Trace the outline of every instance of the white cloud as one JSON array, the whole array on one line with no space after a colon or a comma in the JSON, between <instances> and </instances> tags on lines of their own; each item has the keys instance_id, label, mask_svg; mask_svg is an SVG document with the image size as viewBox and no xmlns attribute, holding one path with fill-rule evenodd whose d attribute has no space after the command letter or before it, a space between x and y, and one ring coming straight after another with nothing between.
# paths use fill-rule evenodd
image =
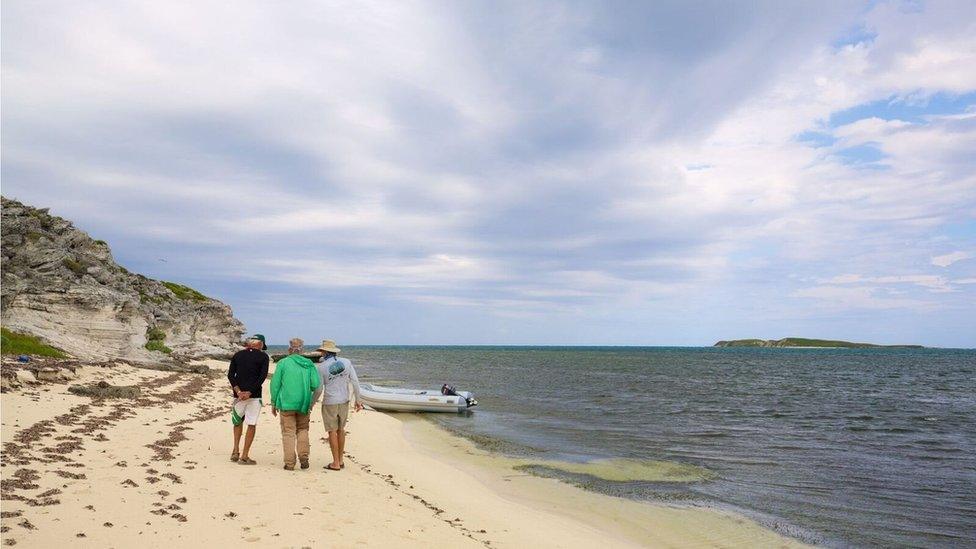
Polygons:
<instances>
[{"instance_id":1,"label":"white cloud","mask_svg":"<svg viewBox=\"0 0 976 549\"><path fill-rule=\"evenodd\" d=\"M800 298L809 298L817 300L821 306L833 309L845 310L850 309L894 309L898 308L919 309L928 309L934 306L933 302L907 298L889 296L875 288L867 287L856 287L834 286L827 285L801 289L792 292L791 297Z\"/></svg>"},{"instance_id":2,"label":"white cloud","mask_svg":"<svg viewBox=\"0 0 976 549\"><path fill-rule=\"evenodd\" d=\"M819 281L824 284L911 284L923 287L931 291L940 292L952 291L948 280L941 276L933 275L910 275L876 276L868 277L855 274L845 274Z\"/></svg>"},{"instance_id":3,"label":"white cloud","mask_svg":"<svg viewBox=\"0 0 976 549\"><path fill-rule=\"evenodd\" d=\"M946 254L932 257L931 262L934 265L941 267L947 267L959 261L971 258L974 255L970 252L957 251Z\"/></svg>"},{"instance_id":4,"label":"white cloud","mask_svg":"<svg viewBox=\"0 0 976 549\"><path fill-rule=\"evenodd\" d=\"M605 11L596 4L554 5L528 3L493 7L415 3L295 3L287 9L259 3L173 5L156 3L61 4L41 11L26 3L7 2L3 17L4 191L93 227L128 259L154 261L164 249L172 266L195 276L323 290L384 289L397 300L462 307L550 310L557 316L597 300L636 318L664 300L682 305L698 296L741 296L756 285L771 297L803 297L868 309L952 305L946 293L966 283L925 272L921 265L947 266L966 258L945 252L945 227L971 220L976 209L976 114L972 110L897 119L873 111L837 127L830 116L870 103L916 104L976 90L976 26L969 3L941 2L909 13L894 3L874 3L864 14L857 5L723 6L736 18L655 3ZM844 150L866 144L879 149L884 160L868 167L845 162ZM646 20L667 20L675 11L690 25L672 35L647 31ZM877 38L836 48L831 42L858 22ZM796 289L783 273L821 282L818 288ZM819 148L796 137L814 131L831 138ZM744 298L722 302L746 311L752 304ZM263 250L258 265L247 247Z\"/></svg>"}]
</instances>

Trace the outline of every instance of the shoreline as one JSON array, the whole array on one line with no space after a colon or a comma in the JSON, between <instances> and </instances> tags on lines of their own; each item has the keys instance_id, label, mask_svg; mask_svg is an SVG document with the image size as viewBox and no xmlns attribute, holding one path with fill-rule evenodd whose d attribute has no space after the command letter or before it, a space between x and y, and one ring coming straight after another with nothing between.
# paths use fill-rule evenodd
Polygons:
<instances>
[{"instance_id":1,"label":"shoreline","mask_svg":"<svg viewBox=\"0 0 976 549\"><path fill-rule=\"evenodd\" d=\"M479 480L487 489L509 500L544 509L602 531L616 542L645 547L720 546L747 546L810 547L808 543L765 526L751 516L733 509L710 505L672 503L661 501L641 501L592 491L553 477L539 475L519 470L526 460L483 449L474 441L442 427L427 419L409 414L392 414L402 425L404 435L417 451L445 464L455 467Z\"/></svg>"},{"instance_id":2,"label":"shoreline","mask_svg":"<svg viewBox=\"0 0 976 549\"><path fill-rule=\"evenodd\" d=\"M3 543L26 547L44 547L67 543L80 546L221 546L235 541L275 546L357 546L428 547L436 542L458 547L587 546L805 546L800 542L763 527L750 518L718 509L651 504L590 492L566 483L512 469L509 458L479 450L473 443L416 417L400 417L373 411L350 414L347 467L343 472L324 471L328 453L320 418L313 412L311 470L288 472L281 469L280 431L265 405L252 452L259 465L246 467L228 461L231 439L223 361L211 361L212 375L163 372L122 365L82 368L71 383L90 384L103 380L115 385L137 385L145 388L139 399L94 399L69 393L65 383L45 382L3 393Z\"/></svg>"}]
</instances>

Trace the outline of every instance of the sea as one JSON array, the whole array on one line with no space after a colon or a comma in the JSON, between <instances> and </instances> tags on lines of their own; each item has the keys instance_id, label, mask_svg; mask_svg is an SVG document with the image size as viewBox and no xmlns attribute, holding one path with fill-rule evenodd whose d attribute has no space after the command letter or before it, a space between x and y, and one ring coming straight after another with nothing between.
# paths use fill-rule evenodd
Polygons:
<instances>
[{"instance_id":1,"label":"sea","mask_svg":"<svg viewBox=\"0 0 976 549\"><path fill-rule=\"evenodd\" d=\"M345 348L342 355L352 359L362 380L374 384L435 389L446 383L474 392L480 404L470 413L428 415L429 419L485 448L530 461L529 473L555 477L583 488L620 497L678 505L711 506L734 510L786 535L826 547L976 547L976 350L926 349L801 349L775 348L358 346ZM608 464L633 469L636 462L652 472L670 464L678 471L702 473L655 476L606 474Z\"/></svg>"}]
</instances>

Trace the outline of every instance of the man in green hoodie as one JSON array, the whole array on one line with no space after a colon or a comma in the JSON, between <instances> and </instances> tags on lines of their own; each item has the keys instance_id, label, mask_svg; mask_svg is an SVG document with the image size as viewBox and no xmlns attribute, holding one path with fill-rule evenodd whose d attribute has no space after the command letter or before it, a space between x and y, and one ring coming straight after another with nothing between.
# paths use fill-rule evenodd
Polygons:
<instances>
[{"instance_id":1,"label":"man in green hoodie","mask_svg":"<svg viewBox=\"0 0 976 549\"><path fill-rule=\"evenodd\" d=\"M284 456L284 470L294 470L296 461L296 438L297 440L297 455L303 469L307 469L310 449L309 434L309 413L312 401L312 395L321 383L315 364L310 360L302 356L303 348L303 339L296 338L289 341L288 356L278 361L271 383L270 390L272 414L278 416L280 411L280 423L282 432Z\"/></svg>"}]
</instances>

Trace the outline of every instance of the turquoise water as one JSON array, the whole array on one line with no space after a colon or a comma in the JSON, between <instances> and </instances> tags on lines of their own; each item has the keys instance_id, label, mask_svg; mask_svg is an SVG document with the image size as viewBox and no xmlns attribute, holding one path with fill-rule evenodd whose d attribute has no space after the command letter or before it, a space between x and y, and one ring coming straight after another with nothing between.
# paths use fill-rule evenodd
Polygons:
<instances>
[{"instance_id":1,"label":"turquoise water","mask_svg":"<svg viewBox=\"0 0 976 549\"><path fill-rule=\"evenodd\" d=\"M481 404L472 414L437 415L434 420L495 450L530 458L577 463L610 458L680 463L703 468L713 473L699 482L613 481L584 473L586 469L534 467L533 473L556 476L588 489L624 497L723 506L737 509L784 533L827 546L920 547L973 546L976 539L976 350L629 348L423 347L352 347L344 350L364 380L393 385L437 387L445 381L475 392Z\"/></svg>"}]
</instances>

